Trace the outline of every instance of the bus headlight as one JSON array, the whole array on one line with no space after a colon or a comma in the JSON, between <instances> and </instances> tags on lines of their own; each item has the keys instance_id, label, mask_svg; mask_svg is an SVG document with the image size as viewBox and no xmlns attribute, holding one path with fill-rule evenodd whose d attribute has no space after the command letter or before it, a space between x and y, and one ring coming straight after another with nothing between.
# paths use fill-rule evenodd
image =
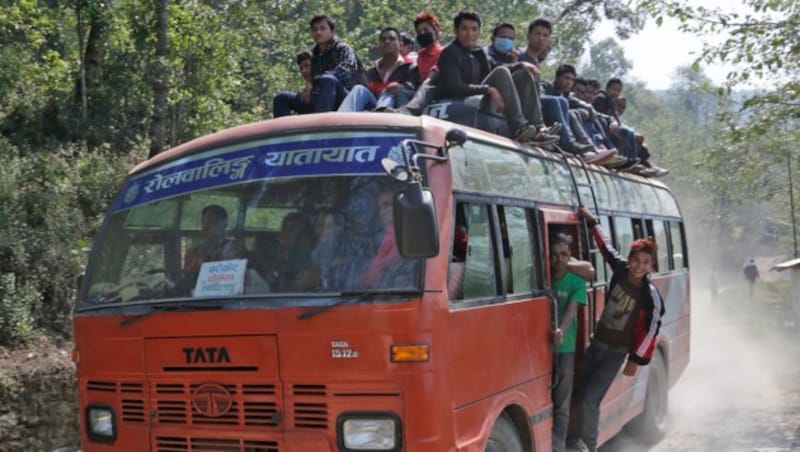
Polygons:
<instances>
[{"instance_id":1,"label":"bus headlight","mask_svg":"<svg viewBox=\"0 0 800 452\"><path fill-rule=\"evenodd\" d=\"M93 404L86 407L86 427L88 437L92 440L102 442L113 442L116 437L116 433L115 418L113 408L108 405L95 405Z\"/></svg>"},{"instance_id":2,"label":"bus headlight","mask_svg":"<svg viewBox=\"0 0 800 452\"><path fill-rule=\"evenodd\" d=\"M340 448L345 451L401 451L401 431L399 418L391 413L344 413L337 419Z\"/></svg>"}]
</instances>

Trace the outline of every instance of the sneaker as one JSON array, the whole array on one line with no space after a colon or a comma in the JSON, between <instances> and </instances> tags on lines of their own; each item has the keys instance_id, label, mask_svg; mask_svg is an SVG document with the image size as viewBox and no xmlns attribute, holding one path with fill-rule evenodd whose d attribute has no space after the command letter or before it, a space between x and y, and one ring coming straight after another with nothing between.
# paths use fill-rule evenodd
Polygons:
<instances>
[{"instance_id":1,"label":"sneaker","mask_svg":"<svg viewBox=\"0 0 800 452\"><path fill-rule=\"evenodd\" d=\"M609 161L602 162L602 165L610 169L618 169L629 164L629 160L625 157L618 154L613 158L608 160Z\"/></svg>"},{"instance_id":2,"label":"sneaker","mask_svg":"<svg viewBox=\"0 0 800 452\"><path fill-rule=\"evenodd\" d=\"M583 143L576 143L578 142L572 144L572 146L562 148L567 152L571 152L569 153L581 155L587 152L594 152L596 149L593 144Z\"/></svg>"},{"instance_id":3,"label":"sneaker","mask_svg":"<svg viewBox=\"0 0 800 452\"><path fill-rule=\"evenodd\" d=\"M587 163L592 164L602 164L608 161L615 160L615 158L618 154L617 149L611 150L598 150L597 152L591 151L581 154L581 158Z\"/></svg>"},{"instance_id":4,"label":"sneaker","mask_svg":"<svg viewBox=\"0 0 800 452\"><path fill-rule=\"evenodd\" d=\"M644 166L639 163L637 163L621 168L621 171L644 176L647 172L648 168Z\"/></svg>"},{"instance_id":5,"label":"sneaker","mask_svg":"<svg viewBox=\"0 0 800 452\"><path fill-rule=\"evenodd\" d=\"M590 452L590 449L585 443L582 439L578 439L575 443L574 446L574 450L581 452Z\"/></svg>"},{"instance_id":6,"label":"sneaker","mask_svg":"<svg viewBox=\"0 0 800 452\"><path fill-rule=\"evenodd\" d=\"M559 141L561 138L557 135L544 132L540 130L533 139L532 142L537 143L554 143Z\"/></svg>"},{"instance_id":7,"label":"sneaker","mask_svg":"<svg viewBox=\"0 0 800 452\"><path fill-rule=\"evenodd\" d=\"M651 177L661 177L666 175L669 174L670 170L665 168L658 167L649 168L655 172Z\"/></svg>"},{"instance_id":8,"label":"sneaker","mask_svg":"<svg viewBox=\"0 0 800 452\"><path fill-rule=\"evenodd\" d=\"M536 137L539 132L535 126L529 124L519 127L513 134L513 139L519 142L524 143L531 142Z\"/></svg>"},{"instance_id":9,"label":"sneaker","mask_svg":"<svg viewBox=\"0 0 800 452\"><path fill-rule=\"evenodd\" d=\"M539 127L539 131L549 134L558 134L562 128L562 124L559 122L554 122L552 125Z\"/></svg>"}]
</instances>

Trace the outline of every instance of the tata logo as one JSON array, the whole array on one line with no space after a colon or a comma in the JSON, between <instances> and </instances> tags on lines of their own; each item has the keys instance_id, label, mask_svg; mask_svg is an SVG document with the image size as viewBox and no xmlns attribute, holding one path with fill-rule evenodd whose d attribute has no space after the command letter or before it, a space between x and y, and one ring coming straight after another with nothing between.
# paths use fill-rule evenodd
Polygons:
<instances>
[{"instance_id":1,"label":"tata logo","mask_svg":"<svg viewBox=\"0 0 800 452\"><path fill-rule=\"evenodd\" d=\"M200 385L192 394L192 404L195 411L207 417L215 418L223 416L230 411L233 402L231 394L226 388L221 385L213 383Z\"/></svg>"},{"instance_id":2,"label":"tata logo","mask_svg":"<svg viewBox=\"0 0 800 452\"><path fill-rule=\"evenodd\" d=\"M185 355L185 362L188 364L210 364L231 363L231 359L226 348L224 347L202 347L198 348L188 347L182 349Z\"/></svg>"}]
</instances>

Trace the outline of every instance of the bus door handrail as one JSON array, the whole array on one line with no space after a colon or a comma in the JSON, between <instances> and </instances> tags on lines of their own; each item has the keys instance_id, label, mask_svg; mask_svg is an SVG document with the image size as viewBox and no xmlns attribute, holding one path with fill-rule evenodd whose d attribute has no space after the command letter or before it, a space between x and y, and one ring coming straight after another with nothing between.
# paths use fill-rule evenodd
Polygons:
<instances>
[{"instance_id":1,"label":"bus door handrail","mask_svg":"<svg viewBox=\"0 0 800 452\"><path fill-rule=\"evenodd\" d=\"M567 169L569 173L572 184L579 206L585 206L580 193L579 187L587 187L591 195L595 215L599 215L599 208L596 194L590 173L585 161L579 157L576 157L580 164L582 170L587 182L578 182L569 161L567 153L557 145L554 145L561 157L562 162ZM589 256L591 257L591 243L592 238L586 221L581 221L584 238L584 242L586 245ZM597 301L597 295L598 285L594 277L589 283L595 305ZM594 317L590 303L590 325Z\"/></svg>"}]
</instances>

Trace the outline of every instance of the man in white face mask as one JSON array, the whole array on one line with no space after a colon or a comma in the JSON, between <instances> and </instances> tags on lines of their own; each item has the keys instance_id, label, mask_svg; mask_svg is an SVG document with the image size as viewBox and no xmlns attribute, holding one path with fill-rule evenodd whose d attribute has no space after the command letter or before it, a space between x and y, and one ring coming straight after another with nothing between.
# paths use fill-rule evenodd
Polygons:
<instances>
[{"instance_id":1,"label":"man in white face mask","mask_svg":"<svg viewBox=\"0 0 800 452\"><path fill-rule=\"evenodd\" d=\"M520 52L514 45L514 40L516 37L516 32L514 26L509 23L501 23L494 28L491 38L492 44L485 48L486 53L499 64L511 64L517 62L517 58Z\"/></svg>"}]
</instances>

